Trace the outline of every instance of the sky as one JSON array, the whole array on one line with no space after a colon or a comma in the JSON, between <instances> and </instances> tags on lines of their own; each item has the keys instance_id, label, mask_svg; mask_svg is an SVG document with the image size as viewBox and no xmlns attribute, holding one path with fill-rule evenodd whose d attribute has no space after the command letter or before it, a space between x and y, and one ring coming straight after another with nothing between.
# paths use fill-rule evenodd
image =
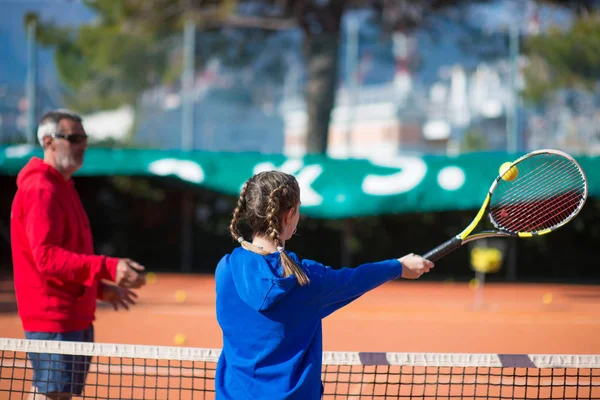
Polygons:
<instances>
[{"instance_id":1,"label":"sky","mask_svg":"<svg viewBox=\"0 0 600 400\"><path fill-rule=\"evenodd\" d=\"M27 37L23 22L25 14L29 11L37 11L41 20L58 22L62 24L70 24L77 25L92 20L95 15L78 0L0 0L0 49L0 84L25 81L27 61ZM39 49L38 53L39 71L39 78L41 82L54 79L55 75L53 64L52 54L50 50Z\"/></svg>"}]
</instances>

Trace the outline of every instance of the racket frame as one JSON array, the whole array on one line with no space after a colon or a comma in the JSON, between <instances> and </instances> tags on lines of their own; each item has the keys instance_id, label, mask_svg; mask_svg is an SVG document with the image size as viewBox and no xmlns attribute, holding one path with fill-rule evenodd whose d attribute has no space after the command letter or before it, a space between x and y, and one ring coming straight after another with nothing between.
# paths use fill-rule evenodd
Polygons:
<instances>
[{"instance_id":1,"label":"racket frame","mask_svg":"<svg viewBox=\"0 0 600 400\"><path fill-rule=\"evenodd\" d=\"M577 161L570 155L559 150L551 149L540 149L521 156L504 169L494 180L491 185L481 207L473 220L462 232L422 256L431 261L435 261L459 248L464 244L479 239L494 237L518 237L527 238L547 234L560 228L573 219L581 210L587 199L588 193L588 186L587 179L583 170ZM489 207L494 190L504 175L513 167L517 165L524 160L540 154L556 154L566 158L576 165L583 178L584 186L584 192L582 198L581 203L574 212L560 223L550 228L534 232L511 232L499 227L494 219L489 214ZM480 232L476 234L470 235L486 213L496 230L488 230Z\"/></svg>"}]
</instances>

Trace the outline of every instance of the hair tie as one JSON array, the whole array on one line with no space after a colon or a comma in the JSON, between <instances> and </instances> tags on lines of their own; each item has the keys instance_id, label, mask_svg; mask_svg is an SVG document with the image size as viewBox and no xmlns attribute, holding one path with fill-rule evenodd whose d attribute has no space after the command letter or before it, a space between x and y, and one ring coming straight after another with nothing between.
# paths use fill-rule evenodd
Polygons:
<instances>
[{"instance_id":1,"label":"hair tie","mask_svg":"<svg viewBox=\"0 0 600 400\"><path fill-rule=\"evenodd\" d=\"M241 236L240 235L237 239L237 241L241 244L244 242L244 238Z\"/></svg>"},{"instance_id":2,"label":"hair tie","mask_svg":"<svg viewBox=\"0 0 600 400\"><path fill-rule=\"evenodd\" d=\"M284 247L278 246L277 247L277 251L280 253L284 252Z\"/></svg>"}]
</instances>

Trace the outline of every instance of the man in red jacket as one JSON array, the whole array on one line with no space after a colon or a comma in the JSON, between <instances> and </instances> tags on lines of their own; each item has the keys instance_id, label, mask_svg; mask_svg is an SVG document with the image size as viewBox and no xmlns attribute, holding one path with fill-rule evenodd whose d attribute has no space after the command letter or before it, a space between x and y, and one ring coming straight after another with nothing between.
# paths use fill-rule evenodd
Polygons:
<instances>
[{"instance_id":1,"label":"man in red jacket","mask_svg":"<svg viewBox=\"0 0 600 400\"><path fill-rule=\"evenodd\" d=\"M141 287L145 282L142 266L131 260L95 255L89 221L71 177L82 165L87 143L87 137L80 117L67 110L56 110L43 115L38 131L38 139L44 150L44 159L33 157L17 176L18 189L12 204L11 221L11 240L15 290L19 314L27 339L90 342L94 341L93 326L97 299L111 303L116 310L121 307L128 309L128 304L134 304L135 293L130 290ZM32 399L70 399L72 394L81 395L90 361L90 357L53 354L28 353L34 371ZM102 280L114 281L117 285L106 284Z\"/></svg>"}]
</instances>

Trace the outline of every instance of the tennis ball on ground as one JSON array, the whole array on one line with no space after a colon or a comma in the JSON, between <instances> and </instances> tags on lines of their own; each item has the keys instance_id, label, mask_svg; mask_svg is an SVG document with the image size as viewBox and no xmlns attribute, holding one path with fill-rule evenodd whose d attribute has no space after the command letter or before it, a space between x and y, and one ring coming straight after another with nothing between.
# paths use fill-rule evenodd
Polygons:
<instances>
[{"instance_id":1,"label":"tennis ball on ground","mask_svg":"<svg viewBox=\"0 0 600 400\"><path fill-rule=\"evenodd\" d=\"M478 289L480 286L481 285L479 280L476 278L474 278L470 280L468 286L469 284L469 288L472 290Z\"/></svg>"},{"instance_id":2,"label":"tennis ball on ground","mask_svg":"<svg viewBox=\"0 0 600 400\"><path fill-rule=\"evenodd\" d=\"M543 304L550 304L552 301L552 294L550 293L545 293L542 299Z\"/></svg>"},{"instance_id":3,"label":"tennis ball on ground","mask_svg":"<svg viewBox=\"0 0 600 400\"><path fill-rule=\"evenodd\" d=\"M157 277L155 273L153 272L148 272L146 275L146 283L149 284L155 284L157 281Z\"/></svg>"},{"instance_id":4,"label":"tennis ball on ground","mask_svg":"<svg viewBox=\"0 0 600 400\"><path fill-rule=\"evenodd\" d=\"M183 290L177 290L175 294L176 301L179 303L182 303L187 301L187 293Z\"/></svg>"},{"instance_id":5,"label":"tennis ball on ground","mask_svg":"<svg viewBox=\"0 0 600 400\"><path fill-rule=\"evenodd\" d=\"M183 334L179 333L175 335L174 340L175 344L180 345L184 345L186 342L186 336Z\"/></svg>"},{"instance_id":6,"label":"tennis ball on ground","mask_svg":"<svg viewBox=\"0 0 600 400\"><path fill-rule=\"evenodd\" d=\"M517 178L518 174L518 169L515 165L511 168L505 173L503 172L506 170L510 167L512 163L510 162L506 162L501 165L499 169L499 173L504 181L511 181Z\"/></svg>"}]
</instances>

